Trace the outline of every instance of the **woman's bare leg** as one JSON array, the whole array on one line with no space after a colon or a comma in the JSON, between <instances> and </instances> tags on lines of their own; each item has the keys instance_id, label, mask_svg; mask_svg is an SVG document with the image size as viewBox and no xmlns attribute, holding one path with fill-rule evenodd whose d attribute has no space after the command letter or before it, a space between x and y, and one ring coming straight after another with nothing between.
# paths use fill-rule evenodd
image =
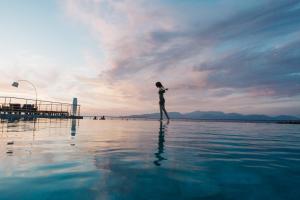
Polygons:
<instances>
[{"instance_id":1,"label":"woman's bare leg","mask_svg":"<svg viewBox=\"0 0 300 200\"><path fill-rule=\"evenodd\" d=\"M164 112L168 120L170 119L167 112L165 108L165 106L163 106L162 109Z\"/></svg>"}]
</instances>

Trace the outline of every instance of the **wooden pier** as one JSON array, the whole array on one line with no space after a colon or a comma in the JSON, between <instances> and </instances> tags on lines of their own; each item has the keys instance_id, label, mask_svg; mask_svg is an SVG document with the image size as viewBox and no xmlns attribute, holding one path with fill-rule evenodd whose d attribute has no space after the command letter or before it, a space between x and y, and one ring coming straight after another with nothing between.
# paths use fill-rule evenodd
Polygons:
<instances>
[{"instance_id":1,"label":"wooden pier","mask_svg":"<svg viewBox=\"0 0 300 200\"><path fill-rule=\"evenodd\" d=\"M8 97L0 96L0 118L57 118L62 118L81 119L80 112L80 105L75 105L68 103L64 103L51 101L39 100L30 99L14 97Z\"/></svg>"}]
</instances>

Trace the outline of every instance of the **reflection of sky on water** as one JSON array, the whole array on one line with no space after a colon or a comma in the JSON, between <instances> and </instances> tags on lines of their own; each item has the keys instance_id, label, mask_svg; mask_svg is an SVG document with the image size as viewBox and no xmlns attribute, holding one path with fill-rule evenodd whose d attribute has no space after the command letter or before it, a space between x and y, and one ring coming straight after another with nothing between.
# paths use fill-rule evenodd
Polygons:
<instances>
[{"instance_id":1,"label":"reflection of sky on water","mask_svg":"<svg viewBox=\"0 0 300 200\"><path fill-rule=\"evenodd\" d=\"M160 121L160 124L158 138L158 150L155 154L155 157L158 159L154 161L154 162L155 165L159 166L161 165L161 161L165 160L167 159L162 156L162 155L164 152L165 135L167 127L165 124L164 126L162 121Z\"/></svg>"},{"instance_id":2,"label":"reflection of sky on water","mask_svg":"<svg viewBox=\"0 0 300 200\"><path fill-rule=\"evenodd\" d=\"M276 199L290 199L300 195L298 191L299 180L297 176L300 164L300 145L299 126L292 125L197 122L179 122L173 121L169 124L162 123L155 121L79 120L48 120L44 119L36 121L22 121L11 123L1 122L0 145L0 199L45 199L49 198L80 199L197 199L205 198L218 199L226 198L237 199L265 199L270 196Z\"/></svg>"}]
</instances>

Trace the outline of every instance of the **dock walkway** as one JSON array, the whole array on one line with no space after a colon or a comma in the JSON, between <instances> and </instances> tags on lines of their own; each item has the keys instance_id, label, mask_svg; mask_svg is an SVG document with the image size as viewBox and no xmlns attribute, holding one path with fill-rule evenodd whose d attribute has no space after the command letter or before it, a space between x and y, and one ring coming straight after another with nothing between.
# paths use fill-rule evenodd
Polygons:
<instances>
[{"instance_id":1,"label":"dock walkway","mask_svg":"<svg viewBox=\"0 0 300 200\"><path fill-rule=\"evenodd\" d=\"M80 115L80 105L75 105L68 103L64 103L51 101L39 100L30 99L14 97L8 97L0 96L0 118L14 118L12 117L21 118L82 118Z\"/></svg>"}]
</instances>

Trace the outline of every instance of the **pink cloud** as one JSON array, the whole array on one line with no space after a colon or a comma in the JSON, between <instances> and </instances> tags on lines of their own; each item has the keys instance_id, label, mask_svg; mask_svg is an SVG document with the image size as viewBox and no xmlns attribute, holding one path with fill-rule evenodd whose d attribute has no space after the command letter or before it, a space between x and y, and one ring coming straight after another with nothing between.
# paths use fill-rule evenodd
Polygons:
<instances>
[{"instance_id":1,"label":"pink cloud","mask_svg":"<svg viewBox=\"0 0 300 200\"><path fill-rule=\"evenodd\" d=\"M164 5L156 1L135 1L125 0L121 1L105 0L65 0L64 5L65 11L70 18L81 23L88 29L105 55L100 60L96 54L88 53L86 57L87 65L95 67L96 74L92 77L80 77L85 79L87 84L98 85L98 91L103 90L102 97L98 95L96 90L89 91L89 95L94 96L101 105L109 110L115 109L138 112L147 111L156 109L157 94L153 83L159 79L170 88L167 97L171 110L182 111L191 111L196 109L209 110L236 111L243 110L250 113L258 102L262 104L267 101L264 97L274 94L272 89L256 89L250 90L246 87L234 87L235 83L230 86L213 83L217 81L231 82L224 68L219 67L225 65L228 69L237 68L235 76L239 78L244 70L238 68L238 63L231 63L227 55L240 49L233 49L216 54L216 47L221 41L222 37L230 42L226 34L238 34L238 28L231 30L229 25L239 26L239 21L234 18L232 12L236 2L230 2L230 7L219 8L215 11L222 13L219 17L220 25L211 23L217 21L217 17L212 16L212 14L204 11L193 15L198 17L196 23L184 15L175 16L179 13L170 6ZM202 64L208 63L207 70ZM213 61L222 61L221 65ZM228 21L223 19L229 16ZM196 27L186 27L191 25ZM215 77L210 75L215 73ZM244 16L242 12L241 19Z\"/></svg>"}]
</instances>

